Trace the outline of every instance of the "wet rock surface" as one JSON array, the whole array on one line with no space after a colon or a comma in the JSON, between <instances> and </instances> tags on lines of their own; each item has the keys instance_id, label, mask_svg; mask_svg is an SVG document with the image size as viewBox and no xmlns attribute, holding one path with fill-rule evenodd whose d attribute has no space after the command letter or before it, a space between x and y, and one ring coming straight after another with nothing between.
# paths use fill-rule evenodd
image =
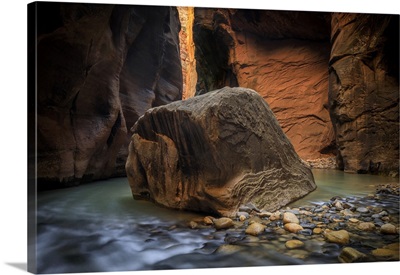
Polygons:
<instances>
[{"instance_id":1,"label":"wet rock surface","mask_svg":"<svg viewBox=\"0 0 400 275\"><path fill-rule=\"evenodd\" d=\"M246 234L250 234L251 235L256 236L264 232L265 228L265 225L262 224L257 222L255 222L250 225L249 226L245 231Z\"/></svg>"},{"instance_id":2,"label":"wet rock surface","mask_svg":"<svg viewBox=\"0 0 400 275\"><path fill-rule=\"evenodd\" d=\"M249 219L245 221L235 220L233 227L225 231L218 230L218 234L225 234L224 245L215 251L216 254L222 253L234 255L240 251L245 251L267 255L272 251L280 255L284 255L294 260L299 260L303 263L341 263L387 261L399 261L399 201L398 190L398 184L379 186L375 194L364 197L334 197L329 201L313 205L296 208L283 208L274 213L251 211ZM292 230L287 225L296 226L304 225L302 230ZM391 194L381 194L382 190L392 190ZM249 232L252 227L257 228L256 233L252 234ZM347 209L338 209L337 205L341 205ZM298 218L300 225L294 222L294 218ZM303 230L308 230L306 235ZM213 229L212 224L208 228Z\"/></svg>"},{"instance_id":3,"label":"wet rock surface","mask_svg":"<svg viewBox=\"0 0 400 275\"><path fill-rule=\"evenodd\" d=\"M301 161L283 132L269 106L258 93L250 89L226 87L203 95L151 109L144 114L134 126L129 156L126 165L127 173L133 196L138 199L146 199L170 208L197 211L232 217L237 217L237 212L247 212L274 211L304 196L316 188L311 170ZM238 218L246 219L246 213L241 213Z\"/></svg>"},{"instance_id":4,"label":"wet rock surface","mask_svg":"<svg viewBox=\"0 0 400 275\"><path fill-rule=\"evenodd\" d=\"M312 197L316 193L312 193L302 201L273 212L263 211L250 204L238 208L247 211L249 217L241 222L238 217L232 218L233 227L217 230L213 222L217 217L196 213L166 209L145 201L132 199L126 177L70 188L38 193L38 237L40 241L38 252L38 266L40 273L55 273L104 272L111 269L123 271L132 270L205 268L216 267L259 266L338 263L338 257L345 247L350 247L368 256L364 261L377 261L376 257L371 254L374 249L386 249L399 251L399 233L386 235L379 232L382 226L376 225L376 230L372 232L359 231L357 224L372 218L378 224L392 224L398 229L399 202L398 185L385 184L394 180L372 175L353 175L370 188L367 193L333 191L334 193L324 191L323 197ZM312 230L313 235L304 235L300 233L290 233L283 228L283 215L286 211L295 214L303 228ZM343 229L349 232L351 242L346 246L327 242L323 233L328 229L337 231ZM324 171L324 178L319 177L318 172L314 171L318 186L316 192L320 192L332 184L330 180L350 176L342 172ZM244 231L254 222L264 225L266 229L257 236L247 235ZM288 249L285 244L290 240L299 240L305 244L302 248ZM362 214L355 211L359 207L370 209L370 213ZM375 194L375 186L380 183L384 183ZM355 184L356 180L352 177L346 184ZM345 210L336 209L339 201ZM379 214L379 220L371 217ZM379 261L386 261L383 256ZM328 215L333 215L330 220Z\"/></svg>"}]
</instances>

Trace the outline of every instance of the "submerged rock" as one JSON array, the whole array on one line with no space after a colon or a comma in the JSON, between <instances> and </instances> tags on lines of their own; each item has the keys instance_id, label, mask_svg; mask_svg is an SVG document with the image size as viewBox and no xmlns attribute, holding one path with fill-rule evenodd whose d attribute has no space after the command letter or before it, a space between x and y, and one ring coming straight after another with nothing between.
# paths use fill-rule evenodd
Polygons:
<instances>
[{"instance_id":1,"label":"submerged rock","mask_svg":"<svg viewBox=\"0 0 400 275\"><path fill-rule=\"evenodd\" d=\"M338 257L339 262L344 263L348 263L359 262L365 260L367 257L367 255L363 253L362 253L355 249L350 247L345 247L341 252L339 256Z\"/></svg>"},{"instance_id":2,"label":"submerged rock","mask_svg":"<svg viewBox=\"0 0 400 275\"><path fill-rule=\"evenodd\" d=\"M394 250L385 248L380 248L376 249L371 252L373 256L374 256L380 260L399 260L399 251Z\"/></svg>"},{"instance_id":3,"label":"submerged rock","mask_svg":"<svg viewBox=\"0 0 400 275\"><path fill-rule=\"evenodd\" d=\"M374 223L370 222L363 222L358 225L358 229L362 231L371 231L375 230L375 226Z\"/></svg>"},{"instance_id":4,"label":"submerged rock","mask_svg":"<svg viewBox=\"0 0 400 275\"><path fill-rule=\"evenodd\" d=\"M312 173L302 162L294 150L292 145L283 132L269 106L258 93L250 89L226 87L203 95L151 109L142 116L132 129L133 133L126 168L129 181L134 198L150 200L170 208L199 211L234 217L240 206L250 203L259 209L274 211L304 196L316 188Z\"/></svg>"},{"instance_id":5,"label":"submerged rock","mask_svg":"<svg viewBox=\"0 0 400 275\"><path fill-rule=\"evenodd\" d=\"M296 215L290 212L285 212L283 215L283 222L284 224L289 223L294 223L299 224L299 220L296 216Z\"/></svg>"},{"instance_id":6,"label":"submerged rock","mask_svg":"<svg viewBox=\"0 0 400 275\"><path fill-rule=\"evenodd\" d=\"M291 249L295 249L299 248L304 247L305 244L302 241L298 240L290 240L285 243L286 248Z\"/></svg>"},{"instance_id":7,"label":"submerged rock","mask_svg":"<svg viewBox=\"0 0 400 275\"><path fill-rule=\"evenodd\" d=\"M304 229L303 227L296 223L287 223L284 225L284 229L292 233L296 233Z\"/></svg>"},{"instance_id":8,"label":"submerged rock","mask_svg":"<svg viewBox=\"0 0 400 275\"><path fill-rule=\"evenodd\" d=\"M225 229L229 228L233 226L233 222L232 219L224 217L221 218L213 220L215 228L218 230L221 229Z\"/></svg>"},{"instance_id":9,"label":"submerged rock","mask_svg":"<svg viewBox=\"0 0 400 275\"><path fill-rule=\"evenodd\" d=\"M245 233L251 235L256 236L260 234L264 231L266 227L264 225L257 222L255 222L248 226L248 227L245 231Z\"/></svg>"},{"instance_id":10,"label":"submerged rock","mask_svg":"<svg viewBox=\"0 0 400 275\"><path fill-rule=\"evenodd\" d=\"M213 222L213 218L209 216L205 216L207 217L204 217L203 222L205 225L211 225L215 222Z\"/></svg>"},{"instance_id":11,"label":"submerged rock","mask_svg":"<svg viewBox=\"0 0 400 275\"><path fill-rule=\"evenodd\" d=\"M389 224L385 224L381 226L380 231L383 234L397 234L397 230L395 225L388 223Z\"/></svg>"},{"instance_id":12,"label":"submerged rock","mask_svg":"<svg viewBox=\"0 0 400 275\"><path fill-rule=\"evenodd\" d=\"M340 244L348 244L350 240L350 236L348 232L345 230L341 230L337 231L325 231L325 237L328 242Z\"/></svg>"}]
</instances>

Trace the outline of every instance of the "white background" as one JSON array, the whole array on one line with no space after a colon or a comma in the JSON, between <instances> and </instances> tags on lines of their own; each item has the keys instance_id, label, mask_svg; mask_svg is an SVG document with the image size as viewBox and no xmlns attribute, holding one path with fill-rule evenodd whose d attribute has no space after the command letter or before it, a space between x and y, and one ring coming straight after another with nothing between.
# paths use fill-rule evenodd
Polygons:
<instances>
[{"instance_id":1,"label":"white background","mask_svg":"<svg viewBox=\"0 0 400 275\"><path fill-rule=\"evenodd\" d=\"M27 59L27 4L31 1L10 0L3 2L0 10L1 30L0 34L1 94L1 122L0 126L1 146L1 170L2 178L0 182L1 187L0 212L0 274L8 275L17 274L26 274L25 268L27 260L27 219L26 215L27 181L27 139L26 135L27 123L27 71L26 67ZM384 13L399 14L400 12L398 0L300 0L281 0L276 2L255 0L236 1L204 0L199 1L177 0L124 1L120 0L100 1L75 1L79 2L170 5L181 6L252 8L279 10L332 11L372 13ZM124 274L152 274L205 274L219 274L225 272L232 272L236 274L242 274L248 272L256 273L285 274L289 272L296 274L378 274L382 272L392 273L400 269L400 262L385 263L341 264L242 268L182 270L156 271L118 272L106 273L111 275ZM89 275L97 273L85 273Z\"/></svg>"}]
</instances>

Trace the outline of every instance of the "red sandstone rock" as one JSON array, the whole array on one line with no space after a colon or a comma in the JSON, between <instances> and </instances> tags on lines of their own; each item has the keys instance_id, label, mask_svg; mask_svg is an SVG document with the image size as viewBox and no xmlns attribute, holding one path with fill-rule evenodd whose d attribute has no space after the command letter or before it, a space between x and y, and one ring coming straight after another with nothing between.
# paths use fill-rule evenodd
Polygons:
<instances>
[{"instance_id":1,"label":"red sandstone rock","mask_svg":"<svg viewBox=\"0 0 400 275\"><path fill-rule=\"evenodd\" d=\"M207 87L231 85L251 88L259 92L271 107L285 133L292 143L300 157L306 160L322 158L332 156L332 149L334 142L334 134L327 107L328 99L328 73L327 68L330 50L329 43L329 26L327 20L328 15L323 13L268 11L259 11L216 9L196 9L197 39L199 51L197 57L200 67L199 79ZM212 70L202 70L201 66L213 66L212 51L207 49L211 43L217 44L214 50L219 56L215 57L215 62L227 62L219 66L221 70L225 70L225 74L220 73L222 79L215 79L216 72ZM214 41L210 41L209 28L215 33L213 37ZM208 41L201 41L207 37ZM225 59L220 56L226 54Z\"/></svg>"}]
</instances>

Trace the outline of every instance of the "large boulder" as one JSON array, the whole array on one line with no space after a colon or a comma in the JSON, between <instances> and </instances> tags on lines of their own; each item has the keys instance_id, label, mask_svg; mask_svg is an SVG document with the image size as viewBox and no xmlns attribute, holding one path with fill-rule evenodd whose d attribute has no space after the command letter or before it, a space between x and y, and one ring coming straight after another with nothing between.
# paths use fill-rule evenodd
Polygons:
<instances>
[{"instance_id":1,"label":"large boulder","mask_svg":"<svg viewBox=\"0 0 400 275\"><path fill-rule=\"evenodd\" d=\"M258 208L273 211L307 194L316 188L312 173L302 162L282 130L269 106L258 93L250 89L226 87L203 95L148 110L135 124L126 165L127 174L134 198L151 200L161 205L171 208L205 212L228 216L232 216L242 204L252 203Z\"/></svg>"},{"instance_id":2,"label":"large boulder","mask_svg":"<svg viewBox=\"0 0 400 275\"><path fill-rule=\"evenodd\" d=\"M335 131L338 150L338 163L342 169L349 172L390 174L394 176L398 175L399 163L399 27L399 15L351 14L333 13L331 25L332 48L329 67L330 77L329 102L331 116Z\"/></svg>"},{"instance_id":3,"label":"large boulder","mask_svg":"<svg viewBox=\"0 0 400 275\"><path fill-rule=\"evenodd\" d=\"M127 149L131 136L128 131L136 121L147 109L181 99L182 93L182 71L180 62L178 37L180 26L176 8L164 7L54 3L36 3L37 13L37 43L31 45L37 45L37 94L30 97L36 97L37 111L37 124L34 113L30 114L32 125L37 125L37 170L38 188L51 188L68 185L125 174L125 162L128 154Z\"/></svg>"}]
</instances>

